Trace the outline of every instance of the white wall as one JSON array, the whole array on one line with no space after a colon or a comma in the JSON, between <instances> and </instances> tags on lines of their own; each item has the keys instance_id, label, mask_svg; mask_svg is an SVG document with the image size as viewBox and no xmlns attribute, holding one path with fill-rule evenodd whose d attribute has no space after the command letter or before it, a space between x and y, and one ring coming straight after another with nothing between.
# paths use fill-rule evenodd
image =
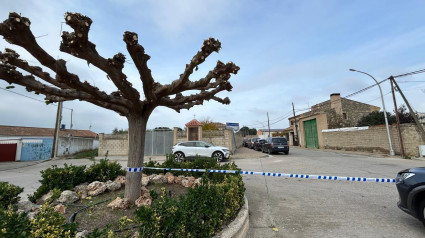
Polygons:
<instances>
[{"instance_id":1,"label":"white wall","mask_svg":"<svg viewBox=\"0 0 425 238\"><path fill-rule=\"evenodd\" d=\"M91 150L98 147L98 140L91 139L85 138L65 137L60 137L58 143L58 149L57 156L60 156L73 154L82 151L87 150Z\"/></svg>"}]
</instances>

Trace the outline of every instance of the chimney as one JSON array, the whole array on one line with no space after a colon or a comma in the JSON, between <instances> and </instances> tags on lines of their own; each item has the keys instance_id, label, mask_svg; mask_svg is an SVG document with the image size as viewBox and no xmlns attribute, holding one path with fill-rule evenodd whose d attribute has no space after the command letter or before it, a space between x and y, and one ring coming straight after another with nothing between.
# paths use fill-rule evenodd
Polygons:
<instances>
[{"instance_id":1,"label":"chimney","mask_svg":"<svg viewBox=\"0 0 425 238\"><path fill-rule=\"evenodd\" d=\"M342 103L340 93L334 93L330 95L330 98L331 108L335 109L335 112L340 115L342 115Z\"/></svg>"}]
</instances>

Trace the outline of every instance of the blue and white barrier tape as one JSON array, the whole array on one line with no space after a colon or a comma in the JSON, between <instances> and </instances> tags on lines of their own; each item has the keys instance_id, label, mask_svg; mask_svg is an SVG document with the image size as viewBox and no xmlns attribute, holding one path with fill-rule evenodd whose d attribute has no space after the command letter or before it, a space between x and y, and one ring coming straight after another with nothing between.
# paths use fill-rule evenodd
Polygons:
<instances>
[{"instance_id":1,"label":"blue and white barrier tape","mask_svg":"<svg viewBox=\"0 0 425 238\"><path fill-rule=\"evenodd\" d=\"M141 172L144 168L145 167L141 167L135 168L127 167L126 171L129 172Z\"/></svg>"},{"instance_id":2,"label":"blue and white barrier tape","mask_svg":"<svg viewBox=\"0 0 425 238\"><path fill-rule=\"evenodd\" d=\"M387 178L377 178L357 177L353 177L331 176L317 175L295 174L280 173L262 172L247 171L229 170L221 170L189 169L167 168L144 167L148 169L167 171L195 172L199 172L222 173L226 173L233 174L237 173L249 175L259 175L276 177L291 178L315 179L320 180L333 180L346 181L369 182L376 182L391 183L395 183L396 181L395 179Z\"/></svg>"}]
</instances>

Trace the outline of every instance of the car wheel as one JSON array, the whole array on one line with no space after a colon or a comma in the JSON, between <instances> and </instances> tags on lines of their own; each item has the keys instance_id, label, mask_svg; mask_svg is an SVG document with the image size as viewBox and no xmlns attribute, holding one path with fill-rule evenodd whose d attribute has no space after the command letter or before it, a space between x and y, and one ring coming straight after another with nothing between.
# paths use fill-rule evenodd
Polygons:
<instances>
[{"instance_id":1,"label":"car wheel","mask_svg":"<svg viewBox=\"0 0 425 238\"><path fill-rule=\"evenodd\" d=\"M288 155L289 151L284 151L284 154L287 155Z\"/></svg>"},{"instance_id":2,"label":"car wheel","mask_svg":"<svg viewBox=\"0 0 425 238\"><path fill-rule=\"evenodd\" d=\"M183 153L181 152L177 152L173 155L175 155L175 161L177 162L181 162L183 161L185 157Z\"/></svg>"},{"instance_id":3,"label":"car wheel","mask_svg":"<svg viewBox=\"0 0 425 238\"><path fill-rule=\"evenodd\" d=\"M417 212L418 218L423 224L425 227L425 199L420 203L419 208Z\"/></svg>"},{"instance_id":4,"label":"car wheel","mask_svg":"<svg viewBox=\"0 0 425 238\"><path fill-rule=\"evenodd\" d=\"M223 161L224 157L223 153L216 151L218 152L214 152L212 156L215 160L216 158L217 163Z\"/></svg>"}]
</instances>

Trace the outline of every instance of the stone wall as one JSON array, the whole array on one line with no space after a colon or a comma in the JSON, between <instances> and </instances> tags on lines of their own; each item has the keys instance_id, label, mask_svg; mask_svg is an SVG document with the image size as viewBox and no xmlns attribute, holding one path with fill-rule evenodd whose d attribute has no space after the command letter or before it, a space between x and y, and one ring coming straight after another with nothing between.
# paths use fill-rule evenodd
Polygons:
<instances>
[{"instance_id":1,"label":"stone wall","mask_svg":"<svg viewBox=\"0 0 425 238\"><path fill-rule=\"evenodd\" d=\"M128 134L121 134L117 135L109 134L106 135L102 133L100 134L99 135L99 148L98 155L101 156L105 156L108 150L108 155L121 155L125 156L128 155L128 150L129 146L128 139Z\"/></svg>"},{"instance_id":2,"label":"stone wall","mask_svg":"<svg viewBox=\"0 0 425 238\"><path fill-rule=\"evenodd\" d=\"M234 151L233 148L233 144L232 131L230 130L213 130L211 131L203 131L202 136L202 140L213 144L216 146L222 146L226 147L230 149L230 151Z\"/></svg>"},{"instance_id":3,"label":"stone wall","mask_svg":"<svg viewBox=\"0 0 425 238\"><path fill-rule=\"evenodd\" d=\"M381 109L378 107L374 106L343 98L341 101L342 105L342 113L345 113L347 117L345 120L352 122L356 127L358 122L363 116L365 116L369 114L374 111L378 111Z\"/></svg>"},{"instance_id":4,"label":"stone wall","mask_svg":"<svg viewBox=\"0 0 425 238\"><path fill-rule=\"evenodd\" d=\"M322 131L324 142L324 147L326 148L342 150L350 150L367 151L372 152L377 151L389 154L389 144L385 125L380 126L376 126L365 129L341 130L328 130ZM424 145L425 143L421 138L419 131L414 124L402 124L401 127L404 149L407 156L415 157L419 157L419 145ZM390 126L390 134L391 140L395 154L401 155L401 152L398 133L396 125Z\"/></svg>"}]
</instances>

